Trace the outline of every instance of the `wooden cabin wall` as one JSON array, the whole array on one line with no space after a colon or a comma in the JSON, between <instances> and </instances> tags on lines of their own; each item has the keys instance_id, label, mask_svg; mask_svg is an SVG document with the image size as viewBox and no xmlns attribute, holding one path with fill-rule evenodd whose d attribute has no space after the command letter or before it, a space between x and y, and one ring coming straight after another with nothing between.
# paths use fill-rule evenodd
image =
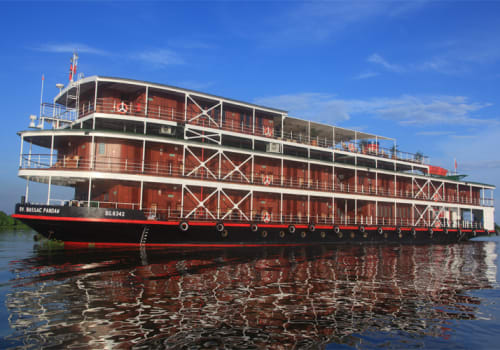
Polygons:
<instances>
[{"instance_id":1,"label":"wooden cabin wall","mask_svg":"<svg viewBox=\"0 0 500 350\"><path fill-rule=\"evenodd\" d=\"M280 184L280 178L281 166L280 162L270 158L259 157L255 157L254 162L254 181L257 182L261 181L263 184L266 177L270 177L271 184Z\"/></svg>"},{"instance_id":2,"label":"wooden cabin wall","mask_svg":"<svg viewBox=\"0 0 500 350\"><path fill-rule=\"evenodd\" d=\"M172 215L180 213L181 207L181 200L182 190L180 185L151 183L145 183L143 187L143 209L156 209L157 211Z\"/></svg>"},{"instance_id":3,"label":"wooden cabin wall","mask_svg":"<svg viewBox=\"0 0 500 350\"><path fill-rule=\"evenodd\" d=\"M269 213L274 221L279 220L280 216L280 196L276 194L263 192L254 192L253 197L253 205L254 217L257 219L261 219L264 212Z\"/></svg>"},{"instance_id":4,"label":"wooden cabin wall","mask_svg":"<svg viewBox=\"0 0 500 350\"><path fill-rule=\"evenodd\" d=\"M311 197L309 205L310 213L310 222L322 223L331 222L332 212L331 206L333 201L329 198Z\"/></svg>"},{"instance_id":5,"label":"wooden cabin wall","mask_svg":"<svg viewBox=\"0 0 500 350\"><path fill-rule=\"evenodd\" d=\"M181 172L183 162L182 147L178 145L166 144L167 143L146 142L145 159L145 171L147 172L167 174L177 174Z\"/></svg>"},{"instance_id":6,"label":"wooden cabin wall","mask_svg":"<svg viewBox=\"0 0 500 350\"><path fill-rule=\"evenodd\" d=\"M90 161L91 143L87 137L72 137L70 138L65 138L57 139L55 146L56 151L57 149L57 160L54 160L56 167L79 168L88 168L90 165Z\"/></svg>"},{"instance_id":7,"label":"wooden cabin wall","mask_svg":"<svg viewBox=\"0 0 500 350\"><path fill-rule=\"evenodd\" d=\"M176 113L184 114L184 106L185 100L184 96L177 95L171 94L165 91L157 90L153 89L149 89L148 96L148 115L153 116L158 115L158 112L167 114L173 111Z\"/></svg>"},{"instance_id":8,"label":"wooden cabin wall","mask_svg":"<svg viewBox=\"0 0 500 350\"><path fill-rule=\"evenodd\" d=\"M397 196L402 197L410 197L412 193L412 181L411 179L407 177L402 177L400 176L396 178L397 184Z\"/></svg>"},{"instance_id":9,"label":"wooden cabin wall","mask_svg":"<svg viewBox=\"0 0 500 350\"><path fill-rule=\"evenodd\" d=\"M283 164L283 177L288 181L293 180L297 184L301 184L306 182L307 176L307 167L304 163L292 161L285 160Z\"/></svg>"}]
</instances>

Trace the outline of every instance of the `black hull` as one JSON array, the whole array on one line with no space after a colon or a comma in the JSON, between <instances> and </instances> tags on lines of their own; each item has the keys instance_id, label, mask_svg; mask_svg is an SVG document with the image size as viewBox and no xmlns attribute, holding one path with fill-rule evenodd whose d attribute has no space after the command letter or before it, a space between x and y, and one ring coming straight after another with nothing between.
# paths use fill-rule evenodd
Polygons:
<instances>
[{"instance_id":1,"label":"black hull","mask_svg":"<svg viewBox=\"0 0 500 350\"><path fill-rule=\"evenodd\" d=\"M488 236L490 232L480 229L475 230L454 228L443 229L413 228L409 227L349 226L315 225L295 225L293 230L287 225L257 224L253 225L233 222L167 221L147 220L141 211L91 208L24 205L17 204L15 216L48 239L62 241L69 245L107 246L112 245L165 245L188 246L232 246L255 245L302 245L324 243L364 244L377 243L417 244L430 243L450 243L468 240L473 237Z\"/></svg>"}]
</instances>

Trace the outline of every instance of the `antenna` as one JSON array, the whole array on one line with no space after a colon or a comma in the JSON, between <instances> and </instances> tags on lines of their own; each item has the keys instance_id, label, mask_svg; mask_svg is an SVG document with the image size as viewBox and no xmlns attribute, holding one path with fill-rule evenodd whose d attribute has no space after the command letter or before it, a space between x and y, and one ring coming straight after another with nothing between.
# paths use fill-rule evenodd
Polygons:
<instances>
[{"instance_id":1,"label":"antenna","mask_svg":"<svg viewBox=\"0 0 500 350\"><path fill-rule=\"evenodd\" d=\"M71 63L70 62L69 80L71 82L73 82L76 74L77 69L78 57L77 53L75 51L70 61Z\"/></svg>"}]
</instances>

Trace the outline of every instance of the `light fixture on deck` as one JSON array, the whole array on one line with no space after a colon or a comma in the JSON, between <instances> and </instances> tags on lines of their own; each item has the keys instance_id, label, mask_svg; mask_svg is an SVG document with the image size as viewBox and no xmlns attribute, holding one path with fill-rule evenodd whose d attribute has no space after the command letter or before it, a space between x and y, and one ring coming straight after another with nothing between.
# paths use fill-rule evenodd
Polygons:
<instances>
[{"instance_id":1,"label":"light fixture on deck","mask_svg":"<svg viewBox=\"0 0 500 350\"><path fill-rule=\"evenodd\" d=\"M61 93L61 91L64 86L65 85L61 83L57 83L56 86L59 90L59 93Z\"/></svg>"},{"instance_id":2,"label":"light fixture on deck","mask_svg":"<svg viewBox=\"0 0 500 350\"><path fill-rule=\"evenodd\" d=\"M35 122L37 118L37 116L35 115L30 115L29 118L30 118L30 122L29 127L32 128L36 128Z\"/></svg>"}]
</instances>

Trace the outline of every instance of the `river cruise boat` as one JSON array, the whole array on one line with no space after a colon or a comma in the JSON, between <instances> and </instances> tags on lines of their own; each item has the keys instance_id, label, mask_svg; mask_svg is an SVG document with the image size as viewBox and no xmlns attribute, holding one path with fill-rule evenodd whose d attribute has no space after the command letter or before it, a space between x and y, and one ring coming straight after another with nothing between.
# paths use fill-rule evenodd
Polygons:
<instances>
[{"instance_id":1,"label":"river cruise boat","mask_svg":"<svg viewBox=\"0 0 500 350\"><path fill-rule=\"evenodd\" d=\"M47 238L62 241L66 244L99 246L116 245L293 245L297 244L393 242L397 243L454 242L493 233L494 221L493 185L467 181L460 175L449 175L446 170L429 164L428 158L419 153L413 154L399 151L395 139L292 117L286 111L172 86L128 79L97 76L74 79L75 71L72 67L70 81L65 87L58 83L59 91L52 103L42 103L39 116L31 116L31 129L20 132L21 144L18 175L26 181L26 193L16 206L14 215ZM30 184L34 182L47 184L46 202L38 203L30 201ZM74 196L68 199L52 198L51 189L55 185L73 188Z\"/></svg>"}]
</instances>

